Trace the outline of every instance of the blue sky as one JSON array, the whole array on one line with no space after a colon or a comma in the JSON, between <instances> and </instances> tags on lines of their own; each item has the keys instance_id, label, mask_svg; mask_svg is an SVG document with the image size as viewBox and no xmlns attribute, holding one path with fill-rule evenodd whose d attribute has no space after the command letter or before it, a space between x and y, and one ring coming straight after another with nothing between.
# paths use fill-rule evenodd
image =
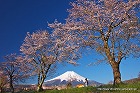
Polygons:
<instances>
[{"instance_id":1,"label":"blue sky","mask_svg":"<svg viewBox=\"0 0 140 93\"><path fill-rule=\"evenodd\" d=\"M22 44L27 32L31 33L36 31L37 30L41 30L48 29L47 23L53 23L56 18L59 22L64 22L68 15L67 9L71 8L69 2L75 0L0 0L0 62L4 61L2 56L13 53L19 53L19 49L21 45ZM59 66L56 75L54 75L54 77L63 73L69 70L72 70L81 75L90 79L95 80L102 83L107 83L111 80L113 80L112 70L110 66L105 63L99 64L101 65L91 66L86 66L91 62L95 62L95 59L97 59L101 57L95 53L90 53L92 54L87 54L85 55L80 59L77 61L81 64L80 65L76 67L72 65L66 64L66 66L60 65ZM122 80L125 80L137 77L138 76L138 72L140 72L140 59L136 59L130 58L126 60L123 60L120 66L120 68L122 75ZM32 81L27 83L34 83L38 82L34 80L30 80Z\"/></svg>"}]
</instances>

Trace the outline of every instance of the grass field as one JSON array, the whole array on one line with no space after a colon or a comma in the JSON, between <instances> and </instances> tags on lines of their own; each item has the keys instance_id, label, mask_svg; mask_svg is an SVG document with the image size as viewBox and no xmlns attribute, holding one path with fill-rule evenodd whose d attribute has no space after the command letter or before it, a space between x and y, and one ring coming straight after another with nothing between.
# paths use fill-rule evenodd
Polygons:
<instances>
[{"instance_id":1,"label":"grass field","mask_svg":"<svg viewBox=\"0 0 140 93\"><path fill-rule=\"evenodd\" d=\"M134 82L136 83L122 84L116 86L110 85L104 85L97 87L93 87L89 86L89 87L78 88L74 88L59 90L45 90L42 92L29 91L19 92L20 93L140 93L140 82Z\"/></svg>"}]
</instances>

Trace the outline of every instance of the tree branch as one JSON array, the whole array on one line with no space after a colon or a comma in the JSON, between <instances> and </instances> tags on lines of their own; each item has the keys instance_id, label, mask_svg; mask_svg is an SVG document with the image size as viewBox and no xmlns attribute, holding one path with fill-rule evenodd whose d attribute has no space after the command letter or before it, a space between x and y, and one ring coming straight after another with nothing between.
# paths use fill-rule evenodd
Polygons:
<instances>
[{"instance_id":1,"label":"tree branch","mask_svg":"<svg viewBox=\"0 0 140 93\"><path fill-rule=\"evenodd\" d=\"M118 54L118 58L117 63L121 64L120 63L121 61L123 57L122 58L122 54L121 50Z\"/></svg>"}]
</instances>

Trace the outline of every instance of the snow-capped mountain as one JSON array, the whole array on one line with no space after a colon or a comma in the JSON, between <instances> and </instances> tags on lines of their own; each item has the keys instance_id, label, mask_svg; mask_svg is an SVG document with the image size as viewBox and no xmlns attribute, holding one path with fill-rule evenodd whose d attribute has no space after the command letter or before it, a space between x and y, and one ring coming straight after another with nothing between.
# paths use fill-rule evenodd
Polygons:
<instances>
[{"instance_id":1,"label":"snow-capped mountain","mask_svg":"<svg viewBox=\"0 0 140 93\"><path fill-rule=\"evenodd\" d=\"M73 86L75 86L79 84L83 84L84 86L85 80L86 78L82 76L81 76L73 71L68 71L63 74L52 79L48 80L44 82L44 85L49 86L56 86L65 85L69 83L67 82L71 82ZM89 83L89 85L94 85L97 86L102 84L95 81L87 79Z\"/></svg>"},{"instance_id":2,"label":"snow-capped mountain","mask_svg":"<svg viewBox=\"0 0 140 93\"><path fill-rule=\"evenodd\" d=\"M65 81L63 80L68 81L74 81L72 80L81 81L85 81L85 78L81 76L73 71L68 71L63 74L52 79L46 81L58 80L59 78L61 81Z\"/></svg>"}]
</instances>

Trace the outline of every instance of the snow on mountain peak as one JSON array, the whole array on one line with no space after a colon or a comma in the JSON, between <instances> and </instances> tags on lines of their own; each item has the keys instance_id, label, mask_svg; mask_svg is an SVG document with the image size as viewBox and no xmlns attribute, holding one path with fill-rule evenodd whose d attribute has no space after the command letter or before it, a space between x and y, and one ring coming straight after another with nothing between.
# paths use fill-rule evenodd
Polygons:
<instances>
[{"instance_id":1,"label":"snow on mountain peak","mask_svg":"<svg viewBox=\"0 0 140 93\"><path fill-rule=\"evenodd\" d=\"M68 71L64 73L63 74L52 79L46 81L58 80L59 78L62 82L64 80L67 81L74 81L72 80L81 81L85 81L85 77L83 77L73 71Z\"/></svg>"}]
</instances>

